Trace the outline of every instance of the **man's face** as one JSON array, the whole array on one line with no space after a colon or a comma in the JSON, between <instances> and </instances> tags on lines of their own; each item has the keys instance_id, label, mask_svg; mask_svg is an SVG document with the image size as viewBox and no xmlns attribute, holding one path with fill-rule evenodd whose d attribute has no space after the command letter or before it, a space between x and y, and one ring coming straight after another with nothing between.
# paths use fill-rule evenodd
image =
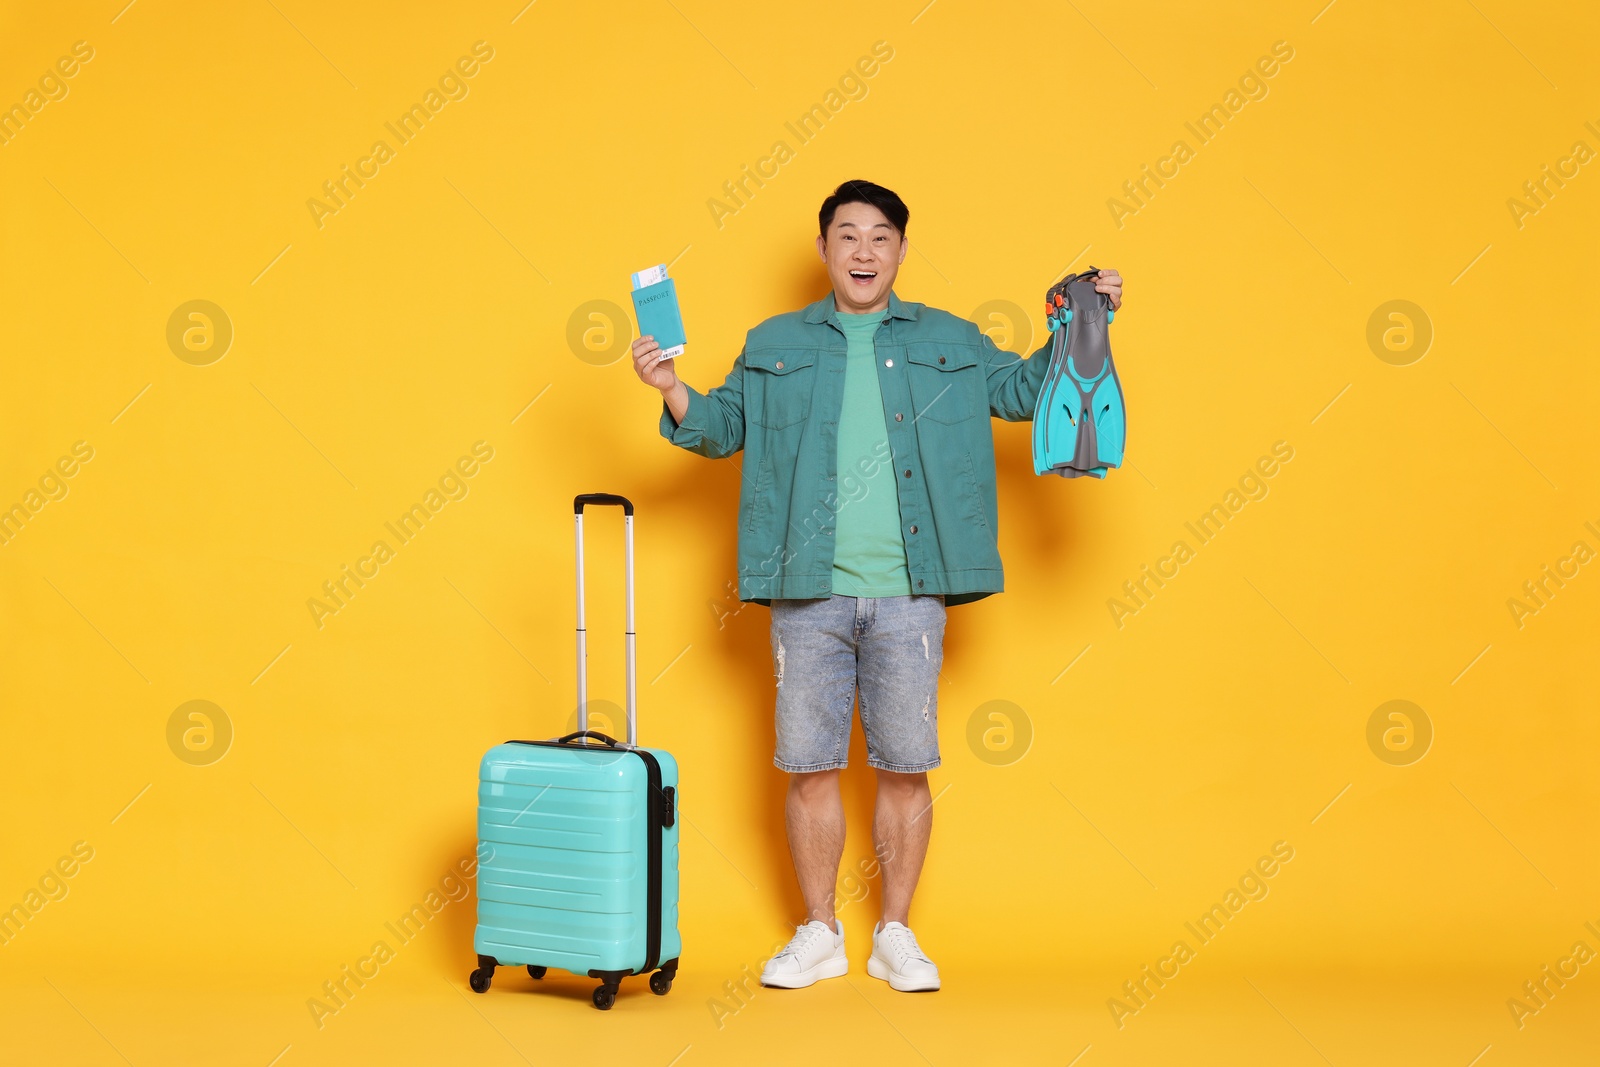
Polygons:
<instances>
[{"instance_id":1,"label":"man's face","mask_svg":"<svg viewBox=\"0 0 1600 1067\"><path fill-rule=\"evenodd\" d=\"M824 236L817 237L817 249L826 266L834 289L837 310L848 313L865 313L885 309L900 264L905 257L909 245L879 209L868 204L856 202L840 205Z\"/></svg>"}]
</instances>

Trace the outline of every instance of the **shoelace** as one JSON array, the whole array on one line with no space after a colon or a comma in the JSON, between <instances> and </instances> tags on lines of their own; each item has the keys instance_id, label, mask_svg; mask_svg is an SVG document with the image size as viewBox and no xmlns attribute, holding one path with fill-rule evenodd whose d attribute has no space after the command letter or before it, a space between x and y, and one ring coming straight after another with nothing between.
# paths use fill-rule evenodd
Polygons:
<instances>
[{"instance_id":1,"label":"shoelace","mask_svg":"<svg viewBox=\"0 0 1600 1067\"><path fill-rule=\"evenodd\" d=\"M796 926L796 936L778 953L776 958L798 956L807 949L816 938L822 935L822 930L809 924Z\"/></svg>"},{"instance_id":2,"label":"shoelace","mask_svg":"<svg viewBox=\"0 0 1600 1067\"><path fill-rule=\"evenodd\" d=\"M886 931L888 946L899 958L902 962L908 959L918 959L931 963L933 962L921 950L912 931L904 927ZM884 937L884 932L880 932L880 937Z\"/></svg>"}]
</instances>

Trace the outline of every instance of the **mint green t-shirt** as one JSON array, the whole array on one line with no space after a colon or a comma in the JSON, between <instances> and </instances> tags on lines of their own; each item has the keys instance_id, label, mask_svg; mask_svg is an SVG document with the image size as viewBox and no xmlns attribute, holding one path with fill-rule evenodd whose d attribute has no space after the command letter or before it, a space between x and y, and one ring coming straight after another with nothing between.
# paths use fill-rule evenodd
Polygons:
<instances>
[{"instance_id":1,"label":"mint green t-shirt","mask_svg":"<svg viewBox=\"0 0 1600 1067\"><path fill-rule=\"evenodd\" d=\"M838 433L836 543L831 592L856 597L904 596L913 594L900 523L898 487L894 474L876 362L874 335L887 312L881 311L861 314L837 313L847 338L847 363Z\"/></svg>"}]
</instances>

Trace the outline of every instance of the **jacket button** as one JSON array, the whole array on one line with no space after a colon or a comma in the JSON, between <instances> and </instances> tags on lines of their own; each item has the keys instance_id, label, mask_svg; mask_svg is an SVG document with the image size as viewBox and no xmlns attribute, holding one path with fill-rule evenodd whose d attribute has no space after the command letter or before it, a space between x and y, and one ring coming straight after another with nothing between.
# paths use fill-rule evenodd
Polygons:
<instances>
[{"instance_id":1,"label":"jacket button","mask_svg":"<svg viewBox=\"0 0 1600 1067\"><path fill-rule=\"evenodd\" d=\"M917 579L917 585L919 588L923 586L925 582L921 579Z\"/></svg>"},{"instance_id":2,"label":"jacket button","mask_svg":"<svg viewBox=\"0 0 1600 1067\"><path fill-rule=\"evenodd\" d=\"M893 364L893 359L885 359L885 366L892 368Z\"/></svg>"},{"instance_id":3,"label":"jacket button","mask_svg":"<svg viewBox=\"0 0 1600 1067\"><path fill-rule=\"evenodd\" d=\"M896 413L894 417L897 422L903 421L903 413Z\"/></svg>"},{"instance_id":4,"label":"jacket button","mask_svg":"<svg viewBox=\"0 0 1600 1067\"><path fill-rule=\"evenodd\" d=\"M908 478L911 477L912 472L909 468L904 471L904 476Z\"/></svg>"},{"instance_id":5,"label":"jacket button","mask_svg":"<svg viewBox=\"0 0 1600 1067\"><path fill-rule=\"evenodd\" d=\"M939 364L944 364L946 361L946 357L942 356L938 357Z\"/></svg>"},{"instance_id":6,"label":"jacket button","mask_svg":"<svg viewBox=\"0 0 1600 1067\"><path fill-rule=\"evenodd\" d=\"M779 370L783 369L784 365L783 361L780 360L775 362L775 369Z\"/></svg>"},{"instance_id":7,"label":"jacket button","mask_svg":"<svg viewBox=\"0 0 1600 1067\"><path fill-rule=\"evenodd\" d=\"M914 524L910 526L910 533L916 534L919 528Z\"/></svg>"}]
</instances>

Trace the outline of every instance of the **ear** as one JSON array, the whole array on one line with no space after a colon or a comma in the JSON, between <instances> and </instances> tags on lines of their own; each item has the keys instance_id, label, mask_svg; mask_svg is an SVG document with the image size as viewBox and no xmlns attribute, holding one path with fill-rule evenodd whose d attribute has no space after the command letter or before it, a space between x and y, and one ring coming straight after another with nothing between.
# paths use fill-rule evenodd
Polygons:
<instances>
[{"instance_id":1,"label":"ear","mask_svg":"<svg viewBox=\"0 0 1600 1067\"><path fill-rule=\"evenodd\" d=\"M897 263L903 263L909 248L908 242L902 237L902 244Z\"/></svg>"},{"instance_id":2,"label":"ear","mask_svg":"<svg viewBox=\"0 0 1600 1067\"><path fill-rule=\"evenodd\" d=\"M825 240L824 236L819 234L816 240L816 246L821 259L826 263Z\"/></svg>"}]
</instances>

